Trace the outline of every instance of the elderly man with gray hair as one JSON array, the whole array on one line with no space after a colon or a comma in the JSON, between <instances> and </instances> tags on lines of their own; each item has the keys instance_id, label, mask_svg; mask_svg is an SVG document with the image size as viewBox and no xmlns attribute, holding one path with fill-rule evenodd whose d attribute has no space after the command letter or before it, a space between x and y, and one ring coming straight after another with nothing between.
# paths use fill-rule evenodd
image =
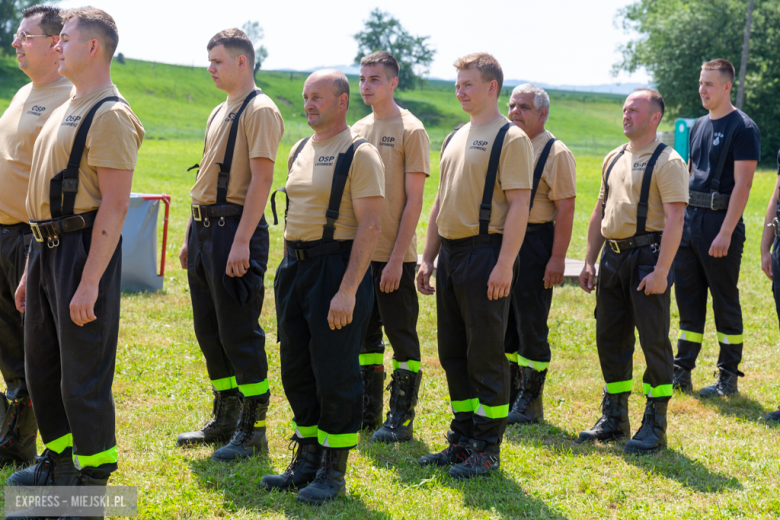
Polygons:
<instances>
[{"instance_id":1,"label":"elderly man with gray hair","mask_svg":"<svg viewBox=\"0 0 780 520\"><path fill-rule=\"evenodd\" d=\"M515 87L510 100L508 118L528 135L532 143L534 154L533 185L526 238L519 252L521 270L511 295L510 319L505 339L505 351L511 367L511 388L508 424L527 424L543 420L543 387L551 358L547 321L552 299L553 287L563 282L566 252L571 238L576 193L575 160L568 148L545 129L550 105L548 94L540 87L527 83Z\"/></svg>"}]
</instances>

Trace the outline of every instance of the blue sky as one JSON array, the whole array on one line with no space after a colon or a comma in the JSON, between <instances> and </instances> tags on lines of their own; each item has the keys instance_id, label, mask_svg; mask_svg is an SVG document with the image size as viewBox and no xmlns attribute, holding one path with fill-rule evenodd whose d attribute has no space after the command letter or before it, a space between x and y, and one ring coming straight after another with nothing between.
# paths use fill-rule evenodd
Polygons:
<instances>
[{"instance_id":1,"label":"blue sky","mask_svg":"<svg viewBox=\"0 0 780 520\"><path fill-rule=\"evenodd\" d=\"M265 32L264 43L270 54L263 68L304 70L322 66L351 64L357 51L352 35L361 29L371 10L377 7L395 16L414 35L428 35L437 53L430 72L433 77L454 78L452 63L458 56L478 51L490 52L500 60L507 79L521 79L559 85L592 85L619 82L645 82L649 79L644 72L612 78L611 65L619 59L618 45L631 38L615 22L617 10L631 2L624 0L550 0L530 2L526 0L477 2L469 1L432 2L423 0L398 0L384 4L331 1L296 0L292 1L196 0L181 2L142 0L94 0L90 4L108 11L117 21L120 34L119 52L131 58L190 65L206 65L206 43L216 32L229 27L239 27L248 20L259 21ZM83 1L65 0L60 5L68 8L83 5Z\"/></svg>"}]
</instances>

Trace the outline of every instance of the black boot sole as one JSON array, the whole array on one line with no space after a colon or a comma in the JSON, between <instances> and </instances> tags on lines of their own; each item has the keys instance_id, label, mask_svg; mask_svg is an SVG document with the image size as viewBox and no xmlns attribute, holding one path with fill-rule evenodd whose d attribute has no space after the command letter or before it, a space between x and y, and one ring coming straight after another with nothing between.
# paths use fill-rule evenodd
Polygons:
<instances>
[{"instance_id":1,"label":"black boot sole","mask_svg":"<svg viewBox=\"0 0 780 520\"><path fill-rule=\"evenodd\" d=\"M621 433L619 434L614 434L610 436L603 438L587 436L588 437L583 437L582 434L574 441L579 444L586 442L593 442L597 441L605 443L617 442L629 436L627 435L629 434Z\"/></svg>"},{"instance_id":2,"label":"black boot sole","mask_svg":"<svg viewBox=\"0 0 780 520\"><path fill-rule=\"evenodd\" d=\"M320 506L332 501L346 494L346 491L343 487L335 496L329 497L325 499L319 500L306 498L301 496L296 497L297 502L309 505L316 506Z\"/></svg>"},{"instance_id":3,"label":"black boot sole","mask_svg":"<svg viewBox=\"0 0 780 520\"><path fill-rule=\"evenodd\" d=\"M658 452L666 448L666 444L664 444L648 450L629 447L628 446L624 447L624 452L628 454L641 455L650 455Z\"/></svg>"}]
</instances>

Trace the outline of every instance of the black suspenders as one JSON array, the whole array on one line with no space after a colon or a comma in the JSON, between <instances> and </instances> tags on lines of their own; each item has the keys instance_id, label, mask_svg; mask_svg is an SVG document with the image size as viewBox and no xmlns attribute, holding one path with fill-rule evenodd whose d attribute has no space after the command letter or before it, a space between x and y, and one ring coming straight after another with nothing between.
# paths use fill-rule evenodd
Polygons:
<instances>
[{"instance_id":1,"label":"black suspenders","mask_svg":"<svg viewBox=\"0 0 780 520\"><path fill-rule=\"evenodd\" d=\"M111 96L100 100L92 107L79 126L72 148L67 167L52 178L50 182L49 202L52 219L74 215L75 200L78 191L79 179L79 168L82 156L84 151L89 130L95 115L100 106L106 102L121 102L127 104L126 101L116 96Z\"/></svg>"},{"instance_id":2,"label":"black suspenders","mask_svg":"<svg viewBox=\"0 0 780 520\"><path fill-rule=\"evenodd\" d=\"M251 100L257 96L258 91L254 90L246 97L238 111L236 112L232 122L224 158L222 163L215 163L220 167L220 171L218 175L217 188L216 204L227 204L227 192L235 145L239 124L239 120L243 112Z\"/></svg>"},{"instance_id":3,"label":"black suspenders","mask_svg":"<svg viewBox=\"0 0 780 520\"><path fill-rule=\"evenodd\" d=\"M648 205L650 186L655 165L659 157L667 146L661 142L656 148L647 164L643 175L641 191L637 211L636 235L640 235L645 234L648 211ZM623 155L628 145L625 145L610 164L606 173L604 181L604 200L602 203L602 219L604 218L609 189L608 181L611 172L616 163Z\"/></svg>"},{"instance_id":4,"label":"black suspenders","mask_svg":"<svg viewBox=\"0 0 780 520\"><path fill-rule=\"evenodd\" d=\"M286 186L280 186L271 196L271 205L274 218L274 225L278 224L277 212L275 200L276 193L280 192L284 193L286 197L285 221L289 207L289 199L287 196ZM294 152L288 171L288 176L293 167L298 156L311 137L306 137L299 143Z\"/></svg>"},{"instance_id":5,"label":"black suspenders","mask_svg":"<svg viewBox=\"0 0 780 520\"><path fill-rule=\"evenodd\" d=\"M328 208L326 212L326 224L324 225L322 243L334 242L335 223L339 216L339 210L341 202L351 166L353 162L355 152L359 146L369 142L364 139L356 139L345 152L339 154L334 170ZM299 144L294 153L293 158L290 164L291 170L298 155L308 141L308 137ZM278 224L278 219L276 213L276 207L274 198L276 192L272 196L272 210L274 214L274 224ZM275 191L279 191L286 194L286 190L281 187Z\"/></svg>"},{"instance_id":6,"label":"black suspenders","mask_svg":"<svg viewBox=\"0 0 780 520\"><path fill-rule=\"evenodd\" d=\"M529 212L533 205L535 196L547 161L554 142L558 139L552 138L546 144L541 154L533 173L533 186L530 198Z\"/></svg>"}]
</instances>

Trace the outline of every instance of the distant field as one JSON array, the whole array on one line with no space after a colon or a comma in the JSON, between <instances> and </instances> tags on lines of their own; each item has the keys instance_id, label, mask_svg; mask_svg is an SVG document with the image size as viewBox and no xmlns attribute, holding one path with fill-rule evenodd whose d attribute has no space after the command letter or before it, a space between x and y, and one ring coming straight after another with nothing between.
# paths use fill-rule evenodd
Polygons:
<instances>
[{"instance_id":1,"label":"distant field","mask_svg":"<svg viewBox=\"0 0 780 520\"><path fill-rule=\"evenodd\" d=\"M225 99L224 93L215 88L205 68L169 65L127 59L124 65L114 61L112 72L114 81L131 104L147 130L147 139L202 139L207 118L212 108ZM575 153L601 155L622 143L621 116L622 97L618 95L551 91L551 110L548 128L568 145ZM456 124L469 120L454 96L454 86L442 81L432 81L425 89L397 93L398 102L423 120L435 149ZM291 144L311 132L305 121L301 93L306 74L298 73L260 71L258 84L276 103L284 118L286 126L285 143ZM0 58L0 111L4 110L16 90L26 82L26 77L16 68L15 59ZM352 96L348 115L350 124L367 115L371 109L360 100L357 78L351 77ZM504 88L499 104L505 114L510 88Z\"/></svg>"}]
</instances>

